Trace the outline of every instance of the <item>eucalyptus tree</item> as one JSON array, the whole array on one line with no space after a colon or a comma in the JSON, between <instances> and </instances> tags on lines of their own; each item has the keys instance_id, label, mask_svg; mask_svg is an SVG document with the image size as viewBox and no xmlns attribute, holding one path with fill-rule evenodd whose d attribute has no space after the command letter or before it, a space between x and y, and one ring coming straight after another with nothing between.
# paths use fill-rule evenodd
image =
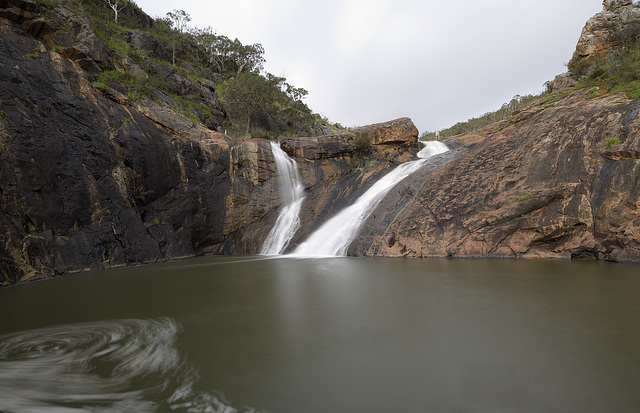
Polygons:
<instances>
[{"instance_id":1,"label":"eucalyptus tree","mask_svg":"<svg viewBox=\"0 0 640 413\"><path fill-rule=\"evenodd\" d=\"M258 118L266 116L276 123L280 132L288 132L297 133L303 131L310 126L313 121L312 112L302 100L308 93L305 89L295 88L286 82L284 77L275 76L269 73L263 76L252 72L241 72L218 88L223 103L232 122L238 126L243 125L245 134L250 135L254 123Z\"/></svg>"},{"instance_id":2,"label":"eucalyptus tree","mask_svg":"<svg viewBox=\"0 0 640 413\"><path fill-rule=\"evenodd\" d=\"M223 35L217 35L211 27L201 30L195 31L195 38L207 54L210 62L218 72L226 76L231 77L243 72L261 73L265 62L264 55L265 51L262 45L258 43L247 45L242 44L237 38L233 40Z\"/></svg>"},{"instance_id":3,"label":"eucalyptus tree","mask_svg":"<svg viewBox=\"0 0 640 413\"><path fill-rule=\"evenodd\" d=\"M127 4L127 0L104 0L114 12L114 17L116 24L118 21L118 14Z\"/></svg>"},{"instance_id":4,"label":"eucalyptus tree","mask_svg":"<svg viewBox=\"0 0 640 413\"><path fill-rule=\"evenodd\" d=\"M187 23L191 21L191 17L188 13L183 10L174 9L172 12L167 12L166 14L168 21L173 29L177 31L181 37L185 32L186 26L187 28ZM175 60L176 54L176 45L179 39L174 37L172 44L172 62L174 66L176 64Z\"/></svg>"}]
</instances>

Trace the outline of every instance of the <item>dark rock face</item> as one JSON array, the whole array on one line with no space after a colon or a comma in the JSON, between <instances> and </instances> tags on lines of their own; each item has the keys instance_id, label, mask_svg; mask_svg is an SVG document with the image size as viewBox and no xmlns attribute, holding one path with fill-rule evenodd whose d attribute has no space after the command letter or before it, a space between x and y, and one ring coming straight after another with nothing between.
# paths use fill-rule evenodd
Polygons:
<instances>
[{"instance_id":1,"label":"dark rock face","mask_svg":"<svg viewBox=\"0 0 640 413\"><path fill-rule=\"evenodd\" d=\"M533 106L501 124L487 138L469 139L472 144L441 156L439 162L445 164L436 169L431 163L407 180L398 191L393 191L377 209L349 251L355 255L412 256L497 257L594 258L625 262L640 262L640 121L638 117L640 103L617 95L587 100L583 90L553 104Z\"/></svg>"},{"instance_id":2,"label":"dark rock face","mask_svg":"<svg viewBox=\"0 0 640 413\"><path fill-rule=\"evenodd\" d=\"M43 49L41 40L24 34L15 22L0 20L0 285L80 270L104 268L183 257L222 249L225 239L226 197L229 191L229 150L237 141L199 126L152 101L130 101L124 96L111 94L109 99L93 88L80 61Z\"/></svg>"},{"instance_id":3,"label":"dark rock face","mask_svg":"<svg viewBox=\"0 0 640 413\"><path fill-rule=\"evenodd\" d=\"M37 3L31 0L0 0L0 17L19 23L25 22L34 18L39 9Z\"/></svg>"},{"instance_id":4,"label":"dark rock face","mask_svg":"<svg viewBox=\"0 0 640 413\"><path fill-rule=\"evenodd\" d=\"M135 30L128 32L126 38L127 42L140 49L152 52L156 52L160 46L157 40L152 36L140 30Z\"/></svg>"}]
</instances>

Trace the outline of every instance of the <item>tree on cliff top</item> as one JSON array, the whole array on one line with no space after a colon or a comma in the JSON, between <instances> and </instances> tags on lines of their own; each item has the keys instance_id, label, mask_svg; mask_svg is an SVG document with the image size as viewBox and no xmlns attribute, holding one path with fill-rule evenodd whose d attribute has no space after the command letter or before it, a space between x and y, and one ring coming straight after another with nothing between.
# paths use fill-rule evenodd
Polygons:
<instances>
[{"instance_id":1,"label":"tree on cliff top","mask_svg":"<svg viewBox=\"0 0 640 413\"><path fill-rule=\"evenodd\" d=\"M267 117L277 123L276 128L294 133L301 131L310 126L314 119L310 110L302 100L308 92L301 88L294 88L286 82L285 78L272 75L268 73L264 76L249 72L241 72L234 78L227 81L217 89L227 110L229 116L232 122L237 125L244 125L244 134L249 136L255 123L258 119ZM238 135L243 132L237 130Z\"/></svg>"}]
</instances>

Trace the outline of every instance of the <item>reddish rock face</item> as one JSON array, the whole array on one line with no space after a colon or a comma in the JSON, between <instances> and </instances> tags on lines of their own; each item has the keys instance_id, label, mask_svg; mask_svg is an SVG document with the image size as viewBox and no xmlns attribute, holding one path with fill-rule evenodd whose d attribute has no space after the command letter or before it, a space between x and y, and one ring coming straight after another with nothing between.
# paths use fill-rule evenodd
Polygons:
<instances>
[{"instance_id":1,"label":"reddish rock face","mask_svg":"<svg viewBox=\"0 0 640 413\"><path fill-rule=\"evenodd\" d=\"M640 262L640 102L627 100L622 94L586 100L586 91L578 91L561 101L551 104L538 103L486 131L487 136L481 143L465 137L469 145L444 156L448 163L437 168L433 165L409 178L400 189L385 199L373 214L377 217L367 222L350 251L354 255L489 257L510 257L597 258L618 261Z\"/></svg>"}]
</instances>

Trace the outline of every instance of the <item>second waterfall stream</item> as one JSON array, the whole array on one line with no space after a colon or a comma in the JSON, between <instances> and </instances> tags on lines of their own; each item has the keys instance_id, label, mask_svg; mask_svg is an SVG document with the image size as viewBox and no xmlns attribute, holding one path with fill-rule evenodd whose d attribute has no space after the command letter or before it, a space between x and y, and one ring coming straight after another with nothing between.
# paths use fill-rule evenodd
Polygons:
<instances>
[{"instance_id":1,"label":"second waterfall stream","mask_svg":"<svg viewBox=\"0 0 640 413\"><path fill-rule=\"evenodd\" d=\"M419 169L429 158L448 151L448 146L438 141L424 142L425 146L418 154L418 160L406 162L397 167L378 181L368 190L352 205L343 210L319 227L316 231L312 233L306 241L298 246L291 255L302 257L327 257L346 256L348 248L355 238L360 227L372 213L381 200L387 195L394 186Z\"/></svg>"}]
</instances>

